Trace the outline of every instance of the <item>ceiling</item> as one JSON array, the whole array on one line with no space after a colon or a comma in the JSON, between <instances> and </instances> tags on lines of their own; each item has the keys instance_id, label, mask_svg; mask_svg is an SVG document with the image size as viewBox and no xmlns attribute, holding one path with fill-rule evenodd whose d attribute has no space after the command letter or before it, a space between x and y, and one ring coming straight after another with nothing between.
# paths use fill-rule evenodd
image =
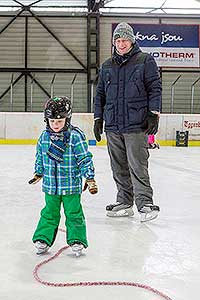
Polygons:
<instances>
[{"instance_id":1,"label":"ceiling","mask_svg":"<svg viewBox=\"0 0 200 300\"><path fill-rule=\"evenodd\" d=\"M117 0L96 0L97 4L101 1L104 2L104 8L100 8L101 13L125 13L148 14L154 15L159 14L165 14L163 15L172 14L179 14L196 15L200 15L200 0L150 0L142 0L138 1L134 0ZM10 9L14 10L19 9L20 5L28 5L33 4L32 8L40 10L54 10L65 11L78 10L80 11L87 10L87 0L29 0L5 0L0 2L0 10L6 10Z\"/></svg>"}]
</instances>

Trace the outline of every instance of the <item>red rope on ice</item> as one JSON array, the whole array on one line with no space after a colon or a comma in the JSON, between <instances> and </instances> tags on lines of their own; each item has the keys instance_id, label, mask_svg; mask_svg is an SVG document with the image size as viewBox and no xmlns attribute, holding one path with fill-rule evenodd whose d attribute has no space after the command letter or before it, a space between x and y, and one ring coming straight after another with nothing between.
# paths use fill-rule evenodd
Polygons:
<instances>
[{"instance_id":1,"label":"red rope on ice","mask_svg":"<svg viewBox=\"0 0 200 300\"><path fill-rule=\"evenodd\" d=\"M142 284L133 282L107 281L99 281L95 282L91 281L87 282L75 282L69 283L71 282L61 283L51 282L43 280L39 277L38 272L41 267L46 264L55 259L65 250L69 248L69 246L65 246L61 248L52 256L36 265L33 271L33 275L37 282L44 285L48 286L57 287L67 287L88 286L129 286L141 288L145 290L147 290L161 297L166 300L172 300L171 298L158 290L149 286ZM65 230L61 229L59 229L60 231L65 232Z\"/></svg>"}]
</instances>

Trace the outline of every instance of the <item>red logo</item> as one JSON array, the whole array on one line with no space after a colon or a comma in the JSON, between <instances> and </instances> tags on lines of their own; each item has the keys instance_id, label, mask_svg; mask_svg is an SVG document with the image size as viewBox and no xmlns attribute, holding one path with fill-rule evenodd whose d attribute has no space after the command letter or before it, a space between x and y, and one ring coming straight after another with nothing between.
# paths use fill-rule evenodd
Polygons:
<instances>
[{"instance_id":1,"label":"red logo","mask_svg":"<svg viewBox=\"0 0 200 300\"><path fill-rule=\"evenodd\" d=\"M184 127L185 127L189 129L196 128L200 128L200 121L186 121L188 120L184 121Z\"/></svg>"}]
</instances>

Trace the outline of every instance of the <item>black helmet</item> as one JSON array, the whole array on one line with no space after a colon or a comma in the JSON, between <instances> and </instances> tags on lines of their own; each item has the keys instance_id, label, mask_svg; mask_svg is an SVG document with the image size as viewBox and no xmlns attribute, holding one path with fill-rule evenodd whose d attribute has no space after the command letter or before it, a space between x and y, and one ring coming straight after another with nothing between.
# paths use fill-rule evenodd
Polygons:
<instances>
[{"instance_id":1,"label":"black helmet","mask_svg":"<svg viewBox=\"0 0 200 300\"><path fill-rule=\"evenodd\" d=\"M44 114L45 120L50 119L59 119L66 118L70 120L72 113L71 103L70 99L64 96L60 96L62 97L57 97L51 98L46 102L45 107Z\"/></svg>"}]
</instances>

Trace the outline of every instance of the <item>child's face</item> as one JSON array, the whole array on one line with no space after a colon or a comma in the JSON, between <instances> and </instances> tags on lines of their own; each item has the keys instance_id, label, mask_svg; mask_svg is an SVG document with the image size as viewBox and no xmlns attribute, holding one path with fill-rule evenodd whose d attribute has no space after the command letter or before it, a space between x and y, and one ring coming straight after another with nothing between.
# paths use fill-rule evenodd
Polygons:
<instances>
[{"instance_id":1,"label":"child's face","mask_svg":"<svg viewBox=\"0 0 200 300\"><path fill-rule=\"evenodd\" d=\"M51 129L55 132L59 132L65 125L66 118L61 118L63 119L49 119L49 125Z\"/></svg>"}]
</instances>

